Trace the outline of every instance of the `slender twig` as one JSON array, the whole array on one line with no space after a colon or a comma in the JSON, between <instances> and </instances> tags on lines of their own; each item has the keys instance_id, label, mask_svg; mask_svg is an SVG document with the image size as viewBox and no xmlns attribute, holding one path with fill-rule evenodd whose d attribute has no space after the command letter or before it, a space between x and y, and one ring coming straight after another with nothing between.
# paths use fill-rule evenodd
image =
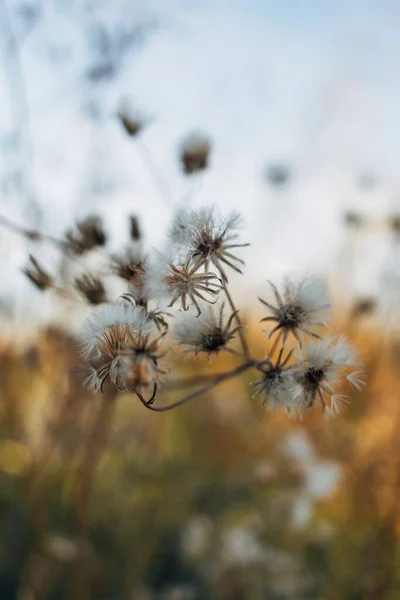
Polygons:
<instances>
[{"instance_id":1,"label":"slender twig","mask_svg":"<svg viewBox=\"0 0 400 600\"><path fill-rule=\"evenodd\" d=\"M0 226L4 227L17 234L21 235L31 241L44 241L64 250L68 249L67 243L62 240L56 238L33 229L29 229L19 225L6 217L0 214Z\"/></svg>"},{"instance_id":2,"label":"slender twig","mask_svg":"<svg viewBox=\"0 0 400 600\"><path fill-rule=\"evenodd\" d=\"M241 327L238 331L239 336L245 358L248 360L250 359L250 351L246 336L244 331L244 327L242 323L241 319L239 315L239 311L237 310L231 295L229 291L226 282L223 288L225 295L233 313L235 313L235 319L237 323L238 327Z\"/></svg>"},{"instance_id":3,"label":"slender twig","mask_svg":"<svg viewBox=\"0 0 400 600\"><path fill-rule=\"evenodd\" d=\"M36 200L30 191L32 187L32 175L31 171L33 152L33 147L30 124L30 118L29 103L20 54L18 41L13 29L10 15L7 8L7 4L4 0L0 0L0 22L4 28L6 36L6 49L11 57L13 64L9 69L9 87L12 98L12 107L14 112L15 126L19 128L23 135L22 139L25 146L25 152L20 152L20 156L22 164L20 169L23 179L23 191L28 208L33 208L37 221L41 219L41 210Z\"/></svg>"},{"instance_id":4,"label":"slender twig","mask_svg":"<svg viewBox=\"0 0 400 600\"><path fill-rule=\"evenodd\" d=\"M138 137L136 140L136 147L141 159L146 165L150 173L152 179L159 191L162 197L166 201L169 206L173 206L173 197L168 183L162 172L153 157L147 146L144 142L142 138Z\"/></svg>"},{"instance_id":5,"label":"slender twig","mask_svg":"<svg viewBox=\"0 0 400 600\"><path fill-rule=\"evenodd\" d=\"M161 407L154 406L148 403L140 392L135 392L139 399L146 408L155 412L166 412L184 404L210 391L215 387L220 384L239 375L250 368L254 367L257 363L252 360L243 364L231 371L217 375L215 378L206 385L172 404Z\"/></svg>"}]
</instances>

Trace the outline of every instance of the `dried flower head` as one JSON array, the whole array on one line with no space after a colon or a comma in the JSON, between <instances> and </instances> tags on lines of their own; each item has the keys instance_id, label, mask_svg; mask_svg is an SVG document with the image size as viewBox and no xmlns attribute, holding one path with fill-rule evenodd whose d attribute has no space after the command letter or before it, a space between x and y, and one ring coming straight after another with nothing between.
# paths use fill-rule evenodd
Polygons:
<instances>
[{"instance_id":1,"label":"dried flower head","mask_svg":"<svg viewBox=\"0 0 400 600\"><path fill-rule=\"evenodd\" d=\"M99 216L90 216L76 224L76 231L68 231L66 234L66 243L68 248L72 250L76 254L80 255L97 247L105 246L107 239L107 237L104 231L102 221Z\"/></svg>"},{"instance_id":2,"label":"dried flower head","mask_svg":"<svg viewBox=\"0 0 400 600\"><path fill-rule=\"evenodd\" d=\"M294 383L292 393L297 402L305 409L311 408L318 399L324 410L328 407L331 413L338 413L347 401L346 396L335 393L335 389L343 377L356 389L360 390L363 384L363 374L358 359L356 350L342 337L337 338L330 338L316 343L312 342L308 345L305 357L296 365L293 375Z\"/></svg>"},{"instance_id":3,"label":"dried flower head","mask_svg":"<svg viewBox=\"0 0 400 600\"><path fill-rule=\"evenodd\" d=\"M158 361L165 355L160 353L160 349L164 335L154 336L151 323L141 308L118 304L107 306L97 311L86 324L86 328L82 335L83 350L90 369L90 374L86 381L89 388L95 391L102 390L105 381L109 378L120 391L137 391L142 392L152 386L157 386L160 378L166 371L158 366Z\"/></svg>"},{"instance_id":4,"label":"dried flower head","mask_svg":"<svg viewBox=\"0 0 400 600\"><path fill-rule=\"evenodd\" d=\"M364 215L353 210L349 210L344 213L343 218L344 224L350 229L360 229L365 225L366 221Z\"/></svg>"},{"instance_id":5,"label":"dried flower head","mask_svg":"<svg viewBox=\"0 0 400 600\"><path fill-rule=\"evenodd\" d=\"M139 300L145 297L145 290L144 290L146 275L146 260L141 250L138 246L137 248L129 248L122 254L113 256L111 262L111 268L114 274L123 279L129 283L130 292L132 296Z\"/></svg>"},{"instance_id":6,"label":"dried flower head","mask_svg":"<svg viewBox=\"0 0 400 600\"><path fill-rule=\"evenodd\" d=\"M294 351L289 351L284 359L284 348L281 348L277 359L274 363L268 356L258 367L262 373L262 377L258 380L252 383L255 389L253 397L263 394L263 406L268 403L268 407L272 410L279 406L284 408L289 412L294 408L295 404L293 393L293 366L287 366Z\"/></svg>"},{"instance_id":7,"label":"dried flower head","mask_svg":"<svg viewBox=\"0 0 400 600\"><path fill-rule=\"evenodd\" d=\"M125 98L121 100L120 105L118 112L118 117L124 128L126 132L129 136L134 137L138 135L142 130L145 125L145 120L139 114L134 112L129 101Z\"/></svg>"},{"instance_id":8,"label":"dried flower head","mask_svg":"<svg viewBox=\"0 0 400 600\"><path fill-rule=\"evenodd\" d=\"M290 168L286 165L277 163L275 164L268 165L265 171L265 175L268 181L272 186L281 188L288 182L290 175Z\"/></svg>"},{"instance_id":9,"label":"dried flower head","mask_svg":"<svg viewBox=\"0 0 400 600\"><path fill-rule=\"evenodd\" d=\"M190 257L184 262L177 261L172 262L159 252L157 256L153 255L153 261L148 271L148 275L146 288L148 297L152 299L168 298L169 302L168 307L172 307L180 299L181 308L186 311L189 309L189 301L196 307L198 316L202 313L199 304L199 300L211 303L215 303L222 286L218 277L213 273L198 272L205 263L205 261L192 266Z\"/></svg>"},{"instance_id":10,"label":"dried flower head","mask_svg":"<svg viewBox=\"0 0 400 600\"><path fill-rule=\"evenodd\" d=\"M261 302L270 309L272 315L261 319L262 322L271 321L277 324L269 333L270 338L277 330L282 337L283 345L286 341L290 332L301 346L300 334L304 333L316 338L321 338L314 330L318 327L326 327L327 312L330 307L323 282L317 279L311 278L295 281L285 278L280 293L273 283L269 282L275 298L275 305L259 298Z\"/></svg>"},{"instance_id":11,"label":"dried flower head","mask_svg":"<svg viewBox=\"0 0 400 600\"><path fill-rule=\"evenodd\" d=\"M213 207L208 207L195 211L195 210L184 212L175 217L170 234L171 242L180 245L185 249L195 265L212 263L219 270L224 281L228 279L225 270L225 265L241 273L238 264L243 265L244 261L232 254L233 249L243 247L248 247L249 243L238 243L238 231L241 225L242 219L241 215L235 212L226 218L219 216Z\"/></svg>"},{"instance_id":12,"label":"dried flower head","mask_svg":"<svg viewBox=\"0 0 400 600\"><path fill-rule=\"evenodd\" d=\"M225 324L223 315L224 305L222 303L218 314L212 307L208 306L197 319L190 318L189 315L185 315L177 322L174 333L178 343L188 346L185 352L191 352L197 355L199 353L206 353L209 358L211 354L217 354L222 350L227 349L228 344L235 336L240 327L231 327L237 313L232 313Z\"/></svg>"},{"instance_id":13,"label":"dried flower head","mask_svg":"<svg viewBox=\"0 0 400 600\"><path fill-rule=\"evenodd\" d=\"M142 233L138 218L136 216L132 215L130 217L130 235L131 239L135 242L139 242L142 238Z\"/></svg>"},{"instance_id":14,"label":"dried flower head","mask_svg":"<svg viewBox=\"0 0 400 600\"><path fill-rule=\"evenodd\" d=\"M53 286L53 278L44 270L36 259L31 255L29 255L29 259L31 264L24 267L23 270L24 273L29 279L39 290L43 291Z\"/></svg>"},{"instance_id":15,"label":"dried flower head","mask_svg":"<svg viewBox=\"0 0 400 600\"><path fill-rule=\"evenodd\" d=\"M180 157L184 173L189 175L206 169L208 165L211 146L209 139L203 134L198 132L193 132L185 138L181 145L180 153Z\"/></svg>"},{"instance_id":16,"label":"dried flower head","mask_svg":"<svg viewBox=\"0 0 400 600\"><path fill-rule=\"evenodd\" d=\"M360 297L355 301L351 311L353 317L359 317L373 314L377 307L377 300L372 297Z\"/></svg>"},{"instance_id":17,"label":"dried flower head","mask_svg":"<svg viewBox=\"0 0 400 600\"><path fill-rule=\"evenodd\" d=\"M74 285L75 287L86 300L91 304L95 305L102 304L107 302L107 296L105 288L103 283L101 279L90 274L84 274L79 277L75 278Z\"/></svg>"},{"instance_id":18,"label":"dried flower head","mask_svg":"<svg viewBox=\"0 0 400 600\"><path fill-rule=\"evenodd\" d=\"M396 237L400 239L400 214L392 214L394 215L390 215L388 221L390 230L391 230Z\"/></svg>"}]
</instances>

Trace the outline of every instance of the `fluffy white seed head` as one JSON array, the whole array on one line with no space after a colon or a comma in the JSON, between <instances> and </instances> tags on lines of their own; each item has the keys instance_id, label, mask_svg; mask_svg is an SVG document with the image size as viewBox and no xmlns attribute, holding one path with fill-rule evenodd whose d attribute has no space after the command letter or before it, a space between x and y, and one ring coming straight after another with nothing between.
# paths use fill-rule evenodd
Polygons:
<instances>
[{"instance_id":1,"label":"fluffy white seed head","mask_svg":"<svg viewBox=\"0 0 400 600\"><path fill-rule=\"evenodd\" d=\"M227 266L241 273L239 266L245 263L232 253L236 248L248 246L248 244L238 243L239 234L243 220L240 213L234 212L224 218L214 207L205 207L197 210L181 211L175 215L169 234L170 241L174 247L178 247L190 258L193 263L205 261L213 263L219 270L223 279L227 280L225 270Z\"/></svg>"},{"instance_id":2,"label":"fluffy white seed head","mask_svg":"<svg viewBox=\"0 0 400 600\"><path fill-rule=\"evenodd\" d=\"M331 412L337 413L344 404L345 396L335 393L335 389L340 383L342 379L347 379L353 387L360 390L363 383L363 374L356 349L342 337L329 338L317 343L310 342L306 350L305 355L296 366L294 373L294 381L292 391L294 398L303 404L304 408L308 408L313 405L315 401L319 399L324 409L328 400Z\"/></svg>"},{"instance_id":3,"label":"fluffy white seed head","mask_svg":"<svg viewBox=\"0 0 400 600\"><path fill-rule=\"evenodd\" d=\"M140 334L151 333L153 329L153 325L141 308L119 303L107 304L94 310L83 326L80 336L84 355L89 356L95 351L99 340L106 329L118 325L125 326L130 330Z\"/></svg>"},{"instance_id":4,"label":"fluffy white seed head","mask_svg":"<svg viewBox=\"0 0 400 600\"><path fill-rule=\"evenodd\" d=\"M200 352L206 353L207 355L216 354L226 347L229 342L234 336L238 328L231 329L232 317L224 325L223 318L223 305L219 312L210 306L206 306L199 317L195 318L188 314L184 315L177 320L174 332L175 338L178 343L187 346L186 351L196 354Z\"/></svg>"},{"instance_id":5,"label":"fluffy white seed head","mask_svg":"<svg viewBox=\"0 0 400 600\"><path fill-rule=\"evenodd\" d=\"M276 332L282 333L284 343L289 333L293 334L301 345L300 335L305 334L316 338L321 337L315 332L320 327L326 327L330 307L324 282L311 276L304 279L297 279L286 277L279 289L274 284L270 282L273 294L273 299L266 301L260 298L261 302L269 308L271 315L261 319L266 322L270 321L274 326L270 333L270 337Z\"/></svg>"}]
</instances>

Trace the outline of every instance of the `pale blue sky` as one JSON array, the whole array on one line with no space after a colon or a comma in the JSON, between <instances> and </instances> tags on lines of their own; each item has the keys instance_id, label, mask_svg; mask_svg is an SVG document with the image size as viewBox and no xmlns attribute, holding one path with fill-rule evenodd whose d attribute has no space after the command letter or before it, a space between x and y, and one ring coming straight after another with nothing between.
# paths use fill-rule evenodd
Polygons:
<instances>
[{"instance_id":1,"label":"pale blue sky","mask_svg":"<svg viewBox=\"0 0 400 600\"><path fill-rule=\"evenodd\" d=\"M252 282L292 269L324 269L338 250L341 238L338 224L343 207L363 205L372 214L399 209L400 181L398 168L400 119L400 2L392 0L217 0L141 2L166 25L145 44L140 52L127 60L114 83L91 93L106 117L101 128L89 120L82 109L87 93L81 76L92 59L84 35L87 23L82 15L83 0L72 2L74 10L67 15L60 0L45 3L43 23L25 40L20 53L30 110L33 152L32 185L45 216L44 227L59 235L72 219L94 208L104 215L117 243L127 213L139 212L154 244L161 239L171 209L160 199L131 142L124 137L115 116L120 96L129 95L141 110L155 119L143 138L168 178L177 203L189 189L177 166L176 153L180 137L193 128L202 128L215 140L210 170L201 184L197 181L196 203L216 202L222 209L239 208L247 218L251 243L249 270ZM272 196L259 175L265 162L283 159L294 166L294 182L285 196ZM0 64L0 131L11 131L15 115L3 42ZM142 8L137 0L100 1L104 20L123 21ZM354 187L355 178L365 169L372 169L384 183L366 199ZM88 189L88 170L97 168L114 191L98 196ZM22 222L27 214L17 197L1 197L1 211ZM7 268L7 275L22 264L27 248L16 244ZM366 285L381 258L383 244L378 240L379 251L369 259L368 276L360 274L360 288ZM65 58L56 66L47 59L49 49ZM11 166L4 158L0 171L6 172ZM11 12L19 2L7 2ZM17 32L20 23L12 21Z\"/></svg>"}]
</instances>

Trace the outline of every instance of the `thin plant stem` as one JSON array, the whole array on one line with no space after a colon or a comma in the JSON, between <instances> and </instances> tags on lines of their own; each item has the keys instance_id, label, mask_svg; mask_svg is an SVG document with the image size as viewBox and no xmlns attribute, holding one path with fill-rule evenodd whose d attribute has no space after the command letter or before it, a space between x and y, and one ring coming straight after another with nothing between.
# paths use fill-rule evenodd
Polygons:
<instances>
[{"instance_id":1,"label":"thin plant stem","mask_svg":"<svg viewBox=\"0 0 400 600\"><path fill-rule=\"evenodd\" d=\"M146 164L153 182L158 189L162 197L170 207L173 205L173 199L170 187L164 175L154 159L153 156L141 137L136 139L136 147L142 161Z\"/></svg>"},{"instance_id":2,"label":"thin plant stem","mask_svg":"<svg viewBox=\"0 0 400 600\"><path fill-rule=\"evenodd\" d=\"M31 241L45 241L50 243L55 246L64 250L68 249L67 248L67 244L65 242L54 237L32 229L28 229L23 227L4 216L0 214L0 226L4 227L17 234L21 235Z\"/></svg>"},{"instance_id":3,"label":"thin plant stem","mask_svg":"<svg viewBox=\"0 0 400 600\"><path fill-rule=\"evenodd\" d=\"M239 311L237 310L231 295L229 291L226 282L223 288L225 295L233 313L235 313L235 319L239 328L238 332L242 347L244 356L245 356L246 360L250 360L250 351L246 336L244 332L244 328L241 319L239 315Z\"/></svg>"},{"instance_id":4,"label":"thin plant stem","mask_svg":"<svg viewBox=\"0 0 400 600\"><path fill-rule=\"evenodd\" d=\"M135 392L139 399L146 408L155 412L166 412L184 404L210 391L220 384L239 375L250 368L254 367L256 364L252 359L231 371L218 375L206 385L172 404L161 407L152 406L147 402L140 392Z\"/></svg>"}]
</instances>

